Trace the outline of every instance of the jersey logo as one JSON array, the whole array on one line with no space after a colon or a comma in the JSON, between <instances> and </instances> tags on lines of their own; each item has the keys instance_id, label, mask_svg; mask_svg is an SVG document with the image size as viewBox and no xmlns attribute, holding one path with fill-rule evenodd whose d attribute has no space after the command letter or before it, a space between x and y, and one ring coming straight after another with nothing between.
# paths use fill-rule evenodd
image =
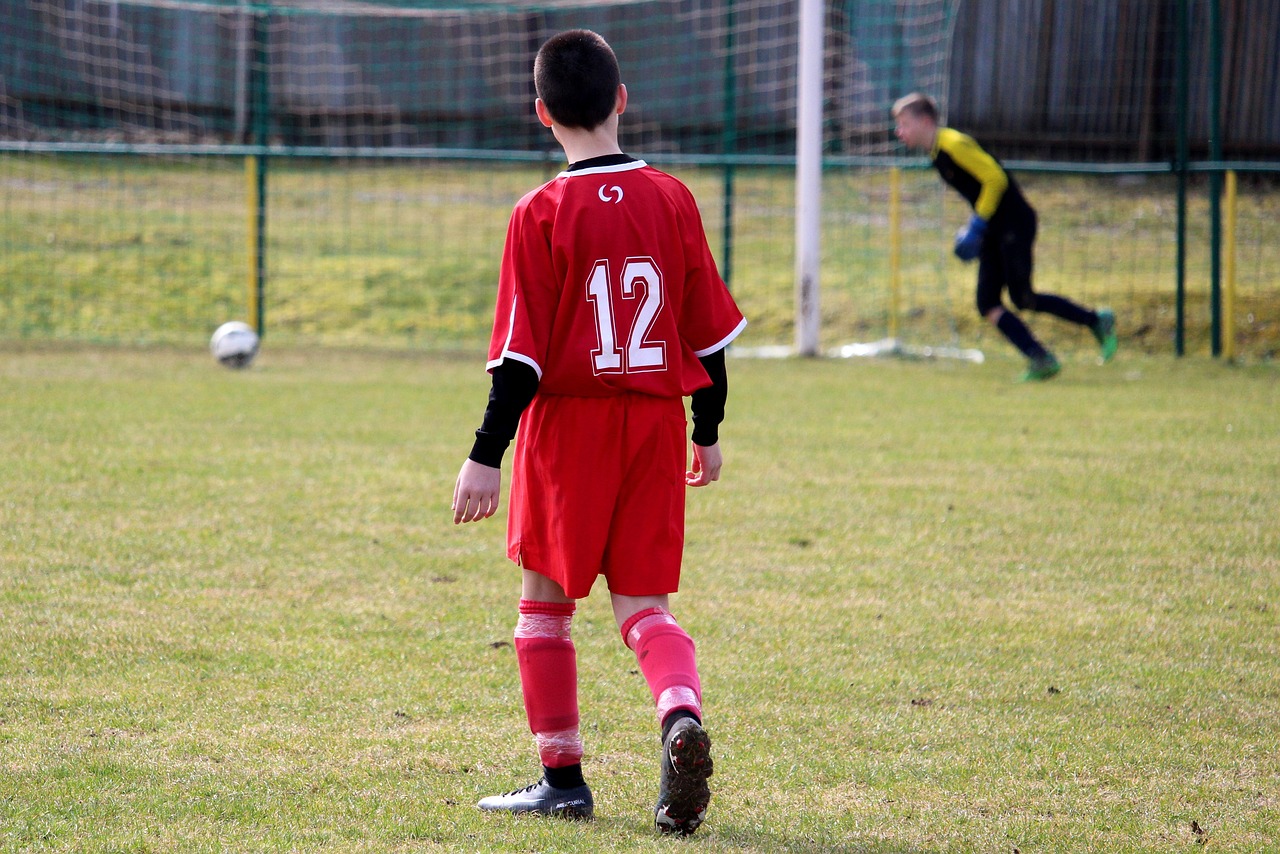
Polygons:
<instances>
[{"instance_id":1,"label":"jersey logo","mask_svg":"<svg viewBox=\"0 0 1280 854\"><path fill-rule=\"evenodd\" d=\"M606 189L606 185L603 184L599 187L598 196L602 202L619 204L623 198L623 191L620 186L614 185ZM613 197L616 193L616 198Z\"/></svg>"}]
</instances>

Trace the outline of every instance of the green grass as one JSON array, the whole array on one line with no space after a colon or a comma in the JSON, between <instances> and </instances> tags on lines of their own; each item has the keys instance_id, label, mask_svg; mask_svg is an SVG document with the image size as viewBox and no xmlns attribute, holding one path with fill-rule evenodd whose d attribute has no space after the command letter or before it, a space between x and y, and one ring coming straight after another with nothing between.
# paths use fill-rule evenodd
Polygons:
<instances>
[{"instance_id":1,"label":"green grass","mask_svg":"<svg viewBox=\"0 0 1280 854\"><path fill-rule=\"evenodd\" d=\"M1279 386L1275 369L1144 357L1125 351L1106 368L1077 357L1048 385L1013 385L1014 364L732 360L724 480L691 495L685 581L673 607L697 641L717 765L711 819L688 844L654 837L649 828L657 759L651 701L598 589L576 618L587 773L597 795L598 820L589 826L479 814L475 799L524 784L536 771L510 643L518 591L516 570L503 556L504 517L455 528L448 507L453 481L487 398L481 358L268 347L248 372L223 371L198 349L9 348L0 353L0 463L0 851L667 851L1070 851L1265 850L1280 825L1274 719L1280 599Z\"/></svg>"},{"instance_id":2,"label":"green grass","mask_svg":"<svg viewBox=\"0 0 1280 854\"><path fill-rule=\"evenodd\" d=\"M248 186L242 162L235 159L6 155L0 158L0 340L198 345L227 320L247 317ZM297 345L333 344L427 350L482 347L491 325L493 296L509 213L519 197L553 175L560 164L372 161L311 162L272 158L268 172L265 324L274 342ZM1168 355L1174 351L1176 268L1176 195L1171 179L1019 174L1042 219L1037 252L1037 287L1092 305L1112 305L1128 348ZM830 170L825 180L820 304L824 348L885 338L892 316L888 172L878 169ZM898 335L911 344L1005 348L973 308L974 268L950 257L951 235L969 214L958 196L945 190L931 169L904 173ZM731 286L751 323L742 343L747 347L795 343L794 182L787 168L738 168L734 176ZM1280 355L1280 296L1272 273L1280 263L1280 196L1269 184L1244 182L1240 197L1237 301L1233 313L1239 354L1249 362ZM1189 197L1186 291L1186 347L1191 354L1209 351L1208 203L1203 182L1196 182ZM724 262L723 176L719 169L669 166L694 189L714 253ZM1048 319L1035 330L1060 352L1088 350L1091 340Z\"/></svg>"}]
</instances>

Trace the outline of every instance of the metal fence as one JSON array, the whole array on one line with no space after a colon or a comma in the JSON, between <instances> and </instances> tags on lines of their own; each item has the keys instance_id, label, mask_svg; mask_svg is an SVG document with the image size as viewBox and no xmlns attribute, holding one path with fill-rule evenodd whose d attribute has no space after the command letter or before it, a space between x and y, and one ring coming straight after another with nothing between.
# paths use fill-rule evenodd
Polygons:
<instances>
[{"instance_id":1,"label":"metal fence","mask_svg":"<svg viewBox=\"0 0 1280 854\"><path fill-rule=\"evenodd\" d=\"M0 5L0 337L192 342L244 307L246 289L278 340L473 347L484 317L507 211L527 186L558 169L558 149L531 115L530 59L542 39L565 26L587 26L606 33L619 52L633 100L623 125L625 147L694 182L722 269L754 313L750 336L760 345L790 340L794 229L792 181L798 3L761 0L500 3L178 0L28 0ZM1273 275L1274 177L1280 173L1280 11L1272 0L1078 0L832 0L826 4L824 334L829 344L872 335L889 324L887 202L880 180L890 165L911 165L893 139L888 105L905 90L940 93L951 124L971 132L1022 173L1047 175L1040 274L1064 291L1130 307L1132 340L1154 350L1223 352L1236 343L1248 358L1273 358L1272 328L1280 324L1280 286ZM958 217L931 179L906 227L921 241L905 282L917 301L903 310L927 338L983 335L969 307L967 274L938 252ZM1230 166L1242 176L1237 232L1225 223L1223 177ZM1228 261L1237 260L1238 314L1223 315ZM1085 206L1099 221L1056 226Z\"/></svg>"}]
</instances>

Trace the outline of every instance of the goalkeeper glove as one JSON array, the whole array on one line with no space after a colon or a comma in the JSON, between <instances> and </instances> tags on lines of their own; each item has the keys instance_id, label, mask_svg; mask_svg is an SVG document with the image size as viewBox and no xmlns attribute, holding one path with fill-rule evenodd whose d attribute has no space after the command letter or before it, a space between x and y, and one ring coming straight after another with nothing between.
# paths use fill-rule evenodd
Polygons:
<instances>
[{"instance_id":1,"label":"goalkeeper glove","mask_svg":"<svg viewBox=\"0 0 1280 854\"><path fill-rule=\"evenodd\" d=\"M979 255L988 222L974 213L967 225L957 232L954 248L954 254L963 261L971 261Z\"/></svg>"}]
</instances>

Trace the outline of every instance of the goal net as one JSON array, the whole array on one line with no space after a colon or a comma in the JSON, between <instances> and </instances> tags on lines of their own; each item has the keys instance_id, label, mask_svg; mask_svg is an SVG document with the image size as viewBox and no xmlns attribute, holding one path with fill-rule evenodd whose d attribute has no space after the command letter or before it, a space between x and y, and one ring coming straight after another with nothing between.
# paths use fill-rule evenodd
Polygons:
<instances>
[{"instance_id":1,"label":"goal net","mask_svg":"<svg viewBox=\"0 0 1280 854\"><path fill-rule=\"evenodd\" d=\"M823 259L820 296L823 351L842 357L891 355L982 360L982 353L961 346L954 316L964 297L949 258L946 221L963 216L935 176L918 153L906 152L894 136L890 106L898 97L914 91L930 94L945 108L954 17L960 0L887 0L883 2L846 3L828 13L827 85L835 94L825 94L823 148L828 154L822 190Z\"/></svg>"},{"instance_id":2,"label":"goal net","mask_svg":"<svg viewBox=\"0 0 1280 854\"><path fill-rule=\"evenodd\" d=\"M269 143L295 147L428 147L498 151L550 149L555 143L532 117L532 59L540 43L563 28L583 27L604 33L617 51L632 98L623 131L628 149L645 152L721 153L728 133L742 152L787 153L794 111L795 4L748 0L699 3L652 0L507 0L499 3L422 0L30 0L0 10L0 81L0 133L9 138L94 142L229 143L252 142L256 131Z\"/></svg>"},{"instance_id":3,"label":"goal net","mask_svg":"<svg viewBox=\"0 0 1280 854\"><path fill-rule=\"evenodd\" d=\"M57 321L60 336L112 338L108 315L123 329L139 327L130 311L176 328L221 320L242 278L211 259L192 268L161 256L161 244L146 237L180 220L188 233L168 242L226 259L243 221L243 182L233 160L247 152L270 153L273 171L265 187L268 324L302 338L362 335L370 339L410 326L403 339L466 341L483 326L507 214L518 193L560 168L560 149L533 116L532 57L546 37L573 26L598 30L616 47L631 97L622 128L622 146L686 180L696 191L716 258L752 322L746 341L762 345L791 341L794 318L794 183L799 3L794 0L674 0L454 2L419 0L28 0L0 5L0 167L11 171L5 192L13 216L41 226L11 230L13 252L0 280L12 324L39 334L43 320L20 319L28 309L20 282L49 271L48 285L73 306L86 292L75 271L92 270L94 288L117 274L103 265L118 246L132 247L111 312L73 312ZM823 218L823 339L827 346L898 335L943 344L947 327L932 328L946 294L935 234L915 235L939 222L933 185L905 172L901 235L890 235L889 163L904 154L893 137L889 106L902 93L918 88L944 97L954 0L829 0L824 7L823 151L827 159ZM168 314L128 302L154 300L158 292L198 303L186 311ZM412 323L380 316L389 305L419 318ZM76 231L76 240L49 240L61 228ZM47 198L21 189L60 185ZM207 202L183 198L195 185ZM143 159L153 171L119 166ZM319 264L316 245L337 259Z\"/></svg>"}]
</instances>

